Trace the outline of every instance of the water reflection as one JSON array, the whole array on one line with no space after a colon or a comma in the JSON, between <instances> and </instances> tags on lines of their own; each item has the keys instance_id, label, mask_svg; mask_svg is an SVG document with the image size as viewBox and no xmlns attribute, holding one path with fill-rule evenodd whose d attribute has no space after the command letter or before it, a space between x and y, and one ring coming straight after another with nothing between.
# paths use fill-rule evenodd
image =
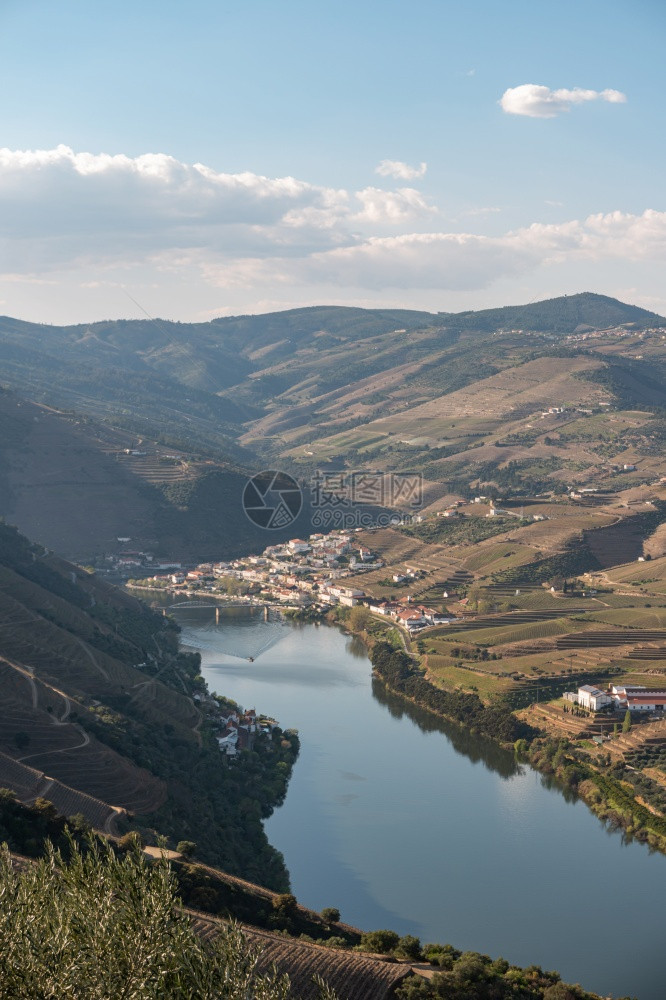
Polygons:
<instances>
[{"instance_id":1,"label":"water reflection","mask_svg":"<svg viewBox=\"0 0 666 1000\"><path fill-rule=\"evenodd\" d=\"M225 654L247 630L261 640L265 623L245 610L219 623L183 624L183 639L202 649L202 672L211 687L245 705L259 708L300 731L302 751L293 773L285 804L265 823L269 839L284 854L297 898L316 909L335 904L348 921L369 929L383 927L504 957L518 964L557 968L565 979L605 994L637 995L643 1000L663 998L662 923L666 859L608 833L585 805L527 766L518 766L512 755L390 694L372 675L364 646L338 629L286 623L281 640L251 664ZM608 943L620 941L631 962L610 961Z\"/></svg>"},{"instance_id":2,"label":"water reflection","mask_svg":"<svg viewBox=\"0 0 666 1000\"><path fill-rule=\"evenodd\" d=\"M347 638L346 650L351 656L357 659L367 660L368 652L366 645L357 635L352 635Z\"/></svg>"},{"instance_id":3,"label":"water reflection","mask_svg":"<svg viewBox=\"0 0 666 1000\"><path fill-rule=\"evenodd\" d=\"M405 717L412 721L423 733L438 732L444 734L456 752L467 757L474 763L481 762L488 769L507 779L521 772L521 767L516 761L512 753L504 750L492 742L472 734L450 722L414 705L388 690L382 681L373 675L372 682L372 694L377 702L387 708L392 717L398 720Z\"/></svg>"}]
</instances>

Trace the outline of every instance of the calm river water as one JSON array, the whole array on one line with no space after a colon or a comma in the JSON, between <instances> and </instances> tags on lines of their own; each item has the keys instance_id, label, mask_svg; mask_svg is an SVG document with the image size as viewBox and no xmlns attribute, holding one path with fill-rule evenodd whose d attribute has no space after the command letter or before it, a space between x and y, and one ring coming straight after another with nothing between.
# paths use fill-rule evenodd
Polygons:
<instances>
[{"instance_id":1,"label":"calm river water","mask_svg":"<svg viewBox=\"0 0 666 1000\"><path fill-rule=\"evenodd\" d=\"M276 718L284 728L298 728L302 744L285 803L266 823L268 838L284 855L297 899L315 909L338 906L343 920L366 929L386 928L529 965L558 970L564 979L602 993L660 1000L666 995L665 975L660 956L664 943L663 913L666 902L666 858L608 832L582 803L571 802L528 767L516 768L512 756L399 702L372 679L367 655L361 643L331 627L265 622L259 611L227 609L216 627L209 609L177 611L184 643L200 650L209 688Z\"/></svg>"}]
</instances>

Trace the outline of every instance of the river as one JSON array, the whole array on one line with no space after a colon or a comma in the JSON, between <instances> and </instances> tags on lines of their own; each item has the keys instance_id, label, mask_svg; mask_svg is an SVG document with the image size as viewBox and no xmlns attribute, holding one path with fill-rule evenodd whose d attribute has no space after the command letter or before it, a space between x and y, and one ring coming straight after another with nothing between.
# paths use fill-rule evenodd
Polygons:
<instances>
[{"instance_id":1,"label":"river","mask_svg":"<svg viewBox=\"0 0 666 1000\"><path fill-rule=\"evenodd\" d=\"M388 928L515 962L557 969L565 980L605 994L638 996L639 1000L663 1000L665 971L657 961L663 946L663 915L666 898L666 858L607 830L582 802L571 801L528 766L516 766L511 755L401 702L374 680L363 644L333 627L266 622L259 611L225 609L217 626L209 609L177 611L184 644L198 649L209 688L277 718L283 727L298 729L302 744L284 805L266 822L267 837L284 854L296 898L311 908L339 907L343 920L366 929Z\"/></svg>"}]
</instances>

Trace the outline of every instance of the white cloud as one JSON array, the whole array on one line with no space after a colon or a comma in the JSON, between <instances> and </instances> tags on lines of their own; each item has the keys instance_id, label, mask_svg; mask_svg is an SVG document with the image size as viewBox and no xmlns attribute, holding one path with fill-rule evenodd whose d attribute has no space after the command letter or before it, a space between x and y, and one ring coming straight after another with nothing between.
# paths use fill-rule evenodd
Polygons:
<instances>
[{"instance_id":1,"label":"white cloud","mask_svg":"<svg viewBox=\"0 0 666 1000\"><path fill-rule=\"evenodd\" d=\"M564 112L570 111L573 106L581 103L598 100L614 103L625 103L627 99L624 94L616 90L609 89L598 91L579 88L552 90L544 85L524 84L517 87L506 89L499 103L505 113L540 118L552 118Z\"/></svg>"},{"instance_id":2,"label":"white cloud","mask_svg":"<svg viewBox=\"0 0 666 1000\"><path fill-rule=\"evenodd\" d=\"M233 174L216 171L201 163L187 164L165 154L146 154L133 158L123 155L77 153L65 145L52 150L16 151L0 148L0 241L12 241L11 257L14 269L31 271L77 263L138 259L168 248L207 248L213 253L260 256L270 254L280 246L284 252L304 254L350 242L352 228L379 225L401 225L436 211L416 189L404 187L389 191L368 187L357 192L319 186L291 177L272 178L249 172Z\"/></svg>"},{"instance_id":3,"label":"white cloud","mask_svg":"<svg viewBox=\"0 0 666 1000\"><path fill-rule=\"evenodd\" d=\"M390 177L401 180L411 180L424 177L427 170L427 163L423 162L417 167L411 166L401 161L395 161L386 159L381 161L375 169L375 173L384 177Z\"/></svg>"},{"instance_id":4,"label":"white cloud","mask_svg":"<svg viewBox=\"0 0 666 1000\"><path fill-rule=\"evenodd\" d=\"M369 222L377 224L390 223L395 223L434 213L438 210L428 203L421 193L412 188L403 188L393 191L386 191L373 187L368 187L356 193L356 198L361 202L362 210L354 216L355 220Z\"/></svg>"},{"instance_id":5,"label":"white cloud","mask_svg":"<svg viewBox=\"0 0 666 1000\"><path fill-rule=\"evenodd\" d=\"M483 289L500 279L527 273L542 265L582 262L666 260L666 213L650 210L638 216L617 212L593 215L584 220L548 225L537 223L497 236L462 233L416 233L385 237L375 237L326 251L318 251L301 258L245 258L232 263L219 264L209 258L205 264L207 280L219 286L233 288L262 286L274 284L307 285L311 284L370 289L437 289L451 291Z\"/></svg>"},{"instance_id":6,"label":"white cloud","mask_svg":"<svg viewBox=\"0 0 666 1000\"><path fill-rule=\"evenodd\" d=\"M552 274L589 267L606 274L632 265L647 270L666 260L666 212L650 210L638 215L615 211L551 224L539 223L500 233L492 207L470 208L470 213L490 212L487 232L440 231L438 209L412 186L386 190L370 186L358 191L321 187L292 177L272 178L252 173L226 174L200 164L188 165L160 153L136 157L78 154L64 146L51 151L19 152L0 150L0 257L7 262L6 288L13 289L8 311L34 307L33 285L57 288L65 309L76 300L81 311L99 303L100 315L113 314L103 303L120 301L117 312L127 305L117 291L124 286L148 291L152 299L173 302L186 319L185 302L196 302L199 311L220 300L220 288L237 311L252 311L255 302L366 299L358 290L411 292L474 292L545 269ZM40 317L49 318L43 299Z\"/></svg>"}]
</instances>

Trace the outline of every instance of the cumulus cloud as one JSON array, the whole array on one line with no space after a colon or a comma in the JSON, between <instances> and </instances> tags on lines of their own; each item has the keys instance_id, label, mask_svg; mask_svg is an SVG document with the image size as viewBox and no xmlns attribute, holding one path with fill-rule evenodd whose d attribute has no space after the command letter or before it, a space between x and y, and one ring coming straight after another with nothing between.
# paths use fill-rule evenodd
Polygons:
<instances>
[{"instance_id":1,"label":"cumulus cloud","mask_svg":"<svg viewBox=\"0 0 666 1000\"><path fill-rule=\"evenodd\" d=\"M381 161L375 169L375 173L384 177L390 177L400 180L411 180L424 177L427 170L427 163L423 162L417 167L411 166L401 161L395 161L386 159Z\"/></svg>"},{"instance_id":2,"label":"cumulus cloud","mask_svg":"<svg viewBox=\"0 0 666 1000\"><path fill-rule=\"evenodd\" d=\"M363 207L354 217L358 221L364 221L378 224L395 223L434 213L438 209L428 203L421 193L412 188L402 188L392 191L386 191L373 187L368 187L356 193L356 197Z\"/></svg>"},{"instance_id":3,"label":"cumulus cloud","mask_svg":"<svg viewBox=\"0 0 666 1000\"><path fill-rule=\"evenodd\" d=\"M627 97L619 91L611 89L600 91L578 88L552 90L546 86L531 84L524 84L505 91L499 103L505 113L516 115L541 118L552 118L569 111L577 104L598 100L614 103L626 103Z\"/></svg>"},{"instance_id":4,"label":"cumulus cloud","mask_svg":"<svg viewBox=\"0 0 666 1000\"><path fill-rule=\"evenodd\" d=\"M491 235L438 230L438 209L412 186L386 190L370 186L357 191L318 186L292 177L272 178L252 173L224 174L201 164L185 164L161 153L136 157L77 154L66 146L54 150L25 152L0 150L0 256L7 262L5 280L17 296L22 286L53 281L80 297L82 288L88 296L138 280L161 298L181 286L192 298L219 288L244 290L235 299L245 312L255 301L273 300L282 288L291 301L295 290L331 289L333 298L353 294L352 290L474 291L546 266L587 262L646 262L646 266L666 260L666 212L650 210L640 214L609 212L552 224L539 223Z\"/></svg>"},{"instance_id":5,"label":"cumulus cloud","mask_svg":"<svg viewBox=\"0 0 666 1000\"><path fill-rule=\"evenodd\" d=\"M79 153L64 145L51 150L21 151L0 148L0 239L12 240L14 267L32 270L95 259L142 256L170 247L187 248L206 247L217 253L265 255L279 246L301 254L349 242L351 228L361 225L402 224L433 211L421 194L411 188L384 191L371 187L355 192L315 185L292 177L272 178L249 172L231 174L217 171L201 163L187 164L162 153L137 156Z\"/></svg>"},{"instance_id":6,"label":"cumulus cloud","mask_svg":"<svg viewBox=\"0 0 666 1000\"><path fill-rule=\"evenodd\" d=\"M317 208L332 212L344 207L345 195L291 177L271 178L247 172L236 174L216 172L201 164L185 164L166 154L146 154L135 158L119 155L76 153L68 147L60 146L53 150L24 151L0 150L0 214L3 231L25 236L37 231L41 236L62 232L66 220L69 232L111 232L118 227L149 224L160 229L177 227L246 224L268 225L280 221L286 212L296 209Z\"/></svg>"},{"instance_id":7,"label":"cumulus cloud","mask_svg":"<svg viewBox=\"0 0 666 1000\"><path fill-rule=\"evenodd\" d=\"M222 287L250 287L267 284L311 284L372 289L433 289L460 291L486 288L499 279L521 275L543 264L552 265L569 261L666 260L666 213L649 210L639 216L617 212L593 215L582 221L576 220L550 225L538 223L496 236L461 233L416 233L385 237L375 237L326 251L318 251L302 258L247 258L221 266L210 260L205 263L207 280Z\"/></svg>"}]
</instances>

